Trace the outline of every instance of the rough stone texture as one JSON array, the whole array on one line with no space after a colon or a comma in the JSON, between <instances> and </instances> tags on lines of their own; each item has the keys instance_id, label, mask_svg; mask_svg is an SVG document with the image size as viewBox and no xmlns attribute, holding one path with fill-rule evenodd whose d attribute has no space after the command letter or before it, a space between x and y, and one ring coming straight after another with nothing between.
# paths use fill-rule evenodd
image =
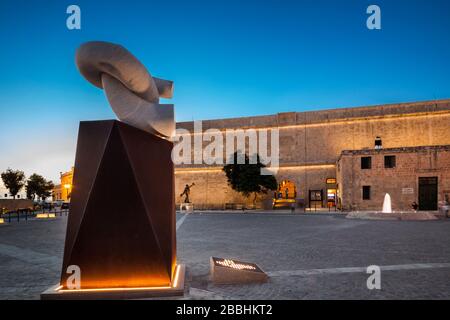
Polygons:
<instances>
[{"instance_id":1,"label":"rough stone texture","mask_svg":"<svg viewBox=\"0 0 450 320\"><path fill-rule=\"evenodd\" d=\"M443 145L450 145L450 100L433 101L386 105L318 111L283 113L265 116L202 121L203 131L214 128L224 131L226 129L264 129L277 128L280 133L280 169L276 177L278 181L288 179L296 183L299 198L308 201L308 190L322 190L326 194L325 178L336 178L336 163L342 151L347 150L373 149L375 138L381 136L384 148L392 148ZM213 168L203 165L178 165L176 172L176 193L180 195L185 184L195 182L196 186L192 189L191 198L198 207L223 208L224 203L240 203L247 202L228 187L220 165ZM193 131L194 122L177 123L177 128ZM209 141L204 141L203 146L209 145ZM224 149L224 161L226 156ZM177 197L177 203L181 200ZM269 145L269 155L271 150Z\"/></svg>"},{"instance_id":2,"label":"rough stone texture","mask_svg":"<svg viewBox=\"0 0 450 320\"><path fill-rule=\"evenodd\" d=\"M446 194L450 199L450 146L440 146L438 147L426 147L396 148L377 150L343 151L338 163L338 182L340 186L342 202L344 209L372 210L381 210L385 194L389 193L392 198L392 210L412 210L411 205L414 201L418 202L419 177L438 177L438 202L444 201ZM396 156L396 168L384 168L384 156ZM361 169L361 157L372 157L372 169ZM371 200L362 200L362 186L371 186ZM403 191L405 189L412 189L412 193Z\"/></svg>"},{"instance_id":3,"label":"rough stone texture","mask_svg":"<svg viewBox=\"0 0 450 320\"><path fill-rule=\"evenodd\" d=\"M9 211L20 209L29 208L33 207L33 202L32 200L24 199L0 199L0 209L4 208L5 209Z\"/></svg>"}]
</instances>

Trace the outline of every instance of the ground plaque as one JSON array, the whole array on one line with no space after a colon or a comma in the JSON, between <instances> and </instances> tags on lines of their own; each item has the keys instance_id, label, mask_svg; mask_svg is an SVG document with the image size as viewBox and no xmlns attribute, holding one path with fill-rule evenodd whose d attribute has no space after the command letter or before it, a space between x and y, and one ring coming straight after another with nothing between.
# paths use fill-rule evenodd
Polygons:
<instances>
[{"instance_id":1,"label":"ground plaque","mask_svg":"<svg viewBox=\"0 0 450 320\"><path fill-rule=\"evenodd\" d=\"M233 259L211 257L210 260L211 275L212 281L216 284L228 284L251 283L266 282L268 278L267 274L255 263L244 262Z\"/></svg>"}]
</instances>

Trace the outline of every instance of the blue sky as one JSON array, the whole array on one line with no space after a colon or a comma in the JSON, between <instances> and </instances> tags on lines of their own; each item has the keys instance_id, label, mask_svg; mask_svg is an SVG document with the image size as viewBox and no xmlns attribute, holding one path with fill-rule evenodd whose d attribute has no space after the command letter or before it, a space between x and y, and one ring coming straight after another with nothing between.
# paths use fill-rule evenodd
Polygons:
<instances>
[{"instance_id":1,"label":"blue sky","mask_svg":"<svg viewBox=\"0 0 450 320\"><path fill-rule=\"evenodd\" d=\"M79 120L115 118L102 92L83 79L74 65L74 51L83 41L104 40L122 44L141 60L152 74L175 82L176 117L178 121L258 115L289 111L297 111L446 98L450 98L450 18L450 0L400 0L380 1L350 0L266 1L246 0L173 1L37 0L1 0L0 5L0 124L0 172L9 167L24 169L28 175L36 171L56 180L59 172L69 169L73 162ZM71 31L66 28L66 7L71 4L80 5L82 14L82 30ZM380 5L382 13L382 30L371 31L366 28L366 8L371 4Z\"/></svg>"}]
</instances>

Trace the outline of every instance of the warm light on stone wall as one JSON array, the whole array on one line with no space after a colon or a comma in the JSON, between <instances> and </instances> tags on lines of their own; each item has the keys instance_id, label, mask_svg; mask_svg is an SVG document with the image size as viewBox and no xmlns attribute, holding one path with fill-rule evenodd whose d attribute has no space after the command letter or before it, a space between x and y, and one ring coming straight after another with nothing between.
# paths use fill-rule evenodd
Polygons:
<instances>
[{"instance_id":1,"label":"warm light on stone wall","mask_svg":"<svg viewBox=\"0 0 450 320\"><path fill-rule=\"evenodd\" d=\"M356 108L351 108L299 113L295 112L268 116L203 121L203 129L215 128L222 130L233 128L264 130L279 129L280 149L280 168L276 176L279 181L286 179L295 182L300 197L306 199L308 190L322 189L325 193L327 187L325 182L327 178L337 178L336 165L342 151L347 150L374 149L374 143L377 136L381 137L384 148L392 148L441 145L450 145L450 100L426 102ZM194 203L210 206L222 206L226 203L244 203L248 201L230 189L220 166L186 166L176 166L176 194L182 192L185 184L195 182L196 186L192 190L191 196ZM178 123L178 127L192 128L192 122ZM341 189L348 185L346 181L341 181ZM176 198L177 203L181 200Z\"/></svg>"}]
</instances>

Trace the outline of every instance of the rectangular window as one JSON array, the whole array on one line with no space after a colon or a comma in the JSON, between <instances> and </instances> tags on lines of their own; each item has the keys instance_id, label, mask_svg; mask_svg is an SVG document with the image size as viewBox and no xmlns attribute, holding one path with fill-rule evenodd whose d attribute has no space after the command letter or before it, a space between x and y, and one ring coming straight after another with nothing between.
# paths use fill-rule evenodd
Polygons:
<instances>
[{"instance_id":1,"label":"rectangular window","mask_svg":"<svg viewBox=\"0 0 450 320\"><path fill-rule=\"evenodd\" d=\"M382 141L380 137L376 137L375 142L375 149L381 149L382 147Z\"/></svg>"},{"instance_id":2,"label":"rectangular window","mask_svg":"<svg viewBox=\"0 0 450 320\"><path fill-rule=\"evenodd\" d=\"M385 156L385 168L395 168L396 166L396 156Z\"/></svg>"},{"instance_id":3,"label":"rectangular window","mask_svg":"<svg viewBox=\"0 0 450 320\"><path fill-rule=\"evenodd\" d=\"M362 157L361 160L361 169L371 169L371 159L373 158L369 157Z\"/></svg>"},{"instance_id":4,"label":"rectangular window","mask_svg":"<svg viewBox=\"0 0 450 320\"><path fill-rule=\"evenodd\" d=\"M363 200L370 200L371 198L371 187L369 186L363 186L362 193Z\"/></svg>"}]
</instances>

